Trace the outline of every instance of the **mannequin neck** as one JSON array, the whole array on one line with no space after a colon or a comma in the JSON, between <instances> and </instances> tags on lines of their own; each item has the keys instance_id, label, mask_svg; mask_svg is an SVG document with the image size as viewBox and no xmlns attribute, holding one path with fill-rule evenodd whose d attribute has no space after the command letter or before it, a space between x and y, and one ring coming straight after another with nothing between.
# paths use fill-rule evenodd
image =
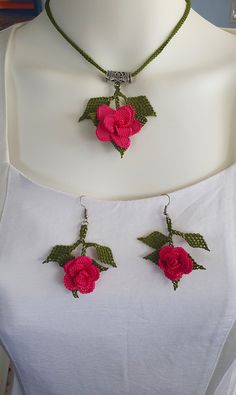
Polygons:
<instances>
[{"instance_id":1,"label":"mannequin neck","mask_svg":"<svg viewBox=\"0 0 236 395\"><path fill-rule=\"evenodd\" d=\"M165 40L182 16L186 6L185 0L139 0L137 5L137 0L119 0L119 4L114 0L50 0L50 6L53 17L66 34L72 39L105 69L109 69L125 71L131 71L138 66ZM60 40L65 40L60 34Z\"/></svg>"}]
</instances>

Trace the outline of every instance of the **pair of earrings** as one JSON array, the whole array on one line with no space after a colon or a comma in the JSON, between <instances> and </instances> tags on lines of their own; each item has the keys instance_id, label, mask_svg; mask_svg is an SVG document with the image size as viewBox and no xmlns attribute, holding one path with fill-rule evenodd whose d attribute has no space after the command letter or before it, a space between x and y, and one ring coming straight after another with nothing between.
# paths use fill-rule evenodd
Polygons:
<instances>
[{"instance_id":1,"label":"pair of earrings","mask_svg":"<svg viewBox=\"0 0 236 395\"><path fill-rule=\"evenodd\" d=\"M86 238L88 227L88 216L86 207L81 202L82 195L80 199L81 204L84 208L84 219L82 220L78 240L70 245L55 245L43 263L52 261L57 263L64 268L64 286L71 291L75 298L79 298L78 291L83 294L92 292L95 288L96 281L100 278L100 273L109 269L109 266L113 267L117 267L113 257L112 250L107 246L92 242L87 242ZM152 248L152 252L142 258L152 262L159 267L167 279L171 280L175 291L178 288L179 282L183 275L198 269L207 270L204 266L198 264L190 254L185 249L180 246L174 246L173 237L175 235L182 237L191 247L204 249L210 251L202 235L198 233L184 233L173 228L171 219L167 212L167 207L170 203L170 198L168 194L162 194L167 196L169 200L168 204L164 208L163 214L165 215L167 228L167 235L156 230L146 236L138 237L137 239ZM94 248L97 256L96 260L86 255L86 251L90 247ZM80 245L80 254L76 257L71 253ZM108 265L108 267L103 266L102 264Z\"/></svg>"}]
</instances>

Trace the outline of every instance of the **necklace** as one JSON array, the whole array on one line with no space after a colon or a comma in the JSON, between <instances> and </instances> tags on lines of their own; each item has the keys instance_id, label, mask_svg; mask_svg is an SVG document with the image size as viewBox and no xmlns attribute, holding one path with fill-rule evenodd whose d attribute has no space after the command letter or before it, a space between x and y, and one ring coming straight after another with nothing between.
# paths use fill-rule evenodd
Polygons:
<instances>
[{"instance_id":1,"label":"necklace","mask_svg":"<svg viewBox=\"0 0 236 395\"><path fill-rule=\"evenodd\" d=\"M191 7L191 0L186 0L186 5L184 13L167 38L137 69L132 72L126 72L106 70L97 63L82 49L62 30L53 17L49 4L51 0L46 0L45 7L46 12L51 22L62 36L92 65L105 75L104 81L114 84L115 93L111 96L105 96L90 98L83 113L77 122L87 119L91 120L96 127L96 137L101 141L105 142L109 141L120 153L122 158L127 149L130 145L130 137L139 132L146 122L148 116L156 116L156 113L146 96L142 95L134 97L127 97L120 89L121 84L127 84L133 82L133 77L135 77L154 59L159 55L182 26L189 14ZM115 108L112 107L114 102Z\"/></svg>"}]
</instances>

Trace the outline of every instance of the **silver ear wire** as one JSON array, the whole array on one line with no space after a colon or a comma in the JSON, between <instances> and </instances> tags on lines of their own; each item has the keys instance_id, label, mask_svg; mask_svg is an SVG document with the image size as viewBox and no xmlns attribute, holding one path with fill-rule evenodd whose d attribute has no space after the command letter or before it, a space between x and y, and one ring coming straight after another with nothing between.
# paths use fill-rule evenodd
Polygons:
<instances>
[{"instance_id":1,"label":"silver ear wire","mask_svg":"<svg viewBox=\"0 0 236 395\"><path fill-rule=\"evenodd\" d=\"M82 220L82 224L87 224L89 223L88 220L87 208L86 207L82 202L82 197L85 197L85 195L81 195L80 198L80 203L81 205L84 209L84 219Z\"/></svg>"},{"instance_id":2,"label":"silver ear wire","mask_svg":"<svg viewBox=\"0 0 236 395\"><path fill-rule=\"evenodd\" d=\"M168 198L168 203L165 205L163 213L166 215L167 215L167 208L170 203L170 196L167 194L162 194L163 196L166 195Z\"/></svg>"}]
</instances>

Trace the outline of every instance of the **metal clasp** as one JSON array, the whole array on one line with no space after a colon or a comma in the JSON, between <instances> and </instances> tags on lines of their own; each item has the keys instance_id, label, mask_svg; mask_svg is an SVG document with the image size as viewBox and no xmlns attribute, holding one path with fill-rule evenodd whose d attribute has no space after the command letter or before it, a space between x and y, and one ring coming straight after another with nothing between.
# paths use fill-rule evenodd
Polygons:
<instances>
[{"instance_id":1,"label":"metal clasp","mask_svg":"<svg viewBox=\"0 0 236 395\"><path fill-rule=\"evenodd\" d=\"M116 84L124 84L131 83L132 81L132 77L130 72L124 72L108 70L105 75L106 81L110 81Z\"/></svg>"}]
</instances>

